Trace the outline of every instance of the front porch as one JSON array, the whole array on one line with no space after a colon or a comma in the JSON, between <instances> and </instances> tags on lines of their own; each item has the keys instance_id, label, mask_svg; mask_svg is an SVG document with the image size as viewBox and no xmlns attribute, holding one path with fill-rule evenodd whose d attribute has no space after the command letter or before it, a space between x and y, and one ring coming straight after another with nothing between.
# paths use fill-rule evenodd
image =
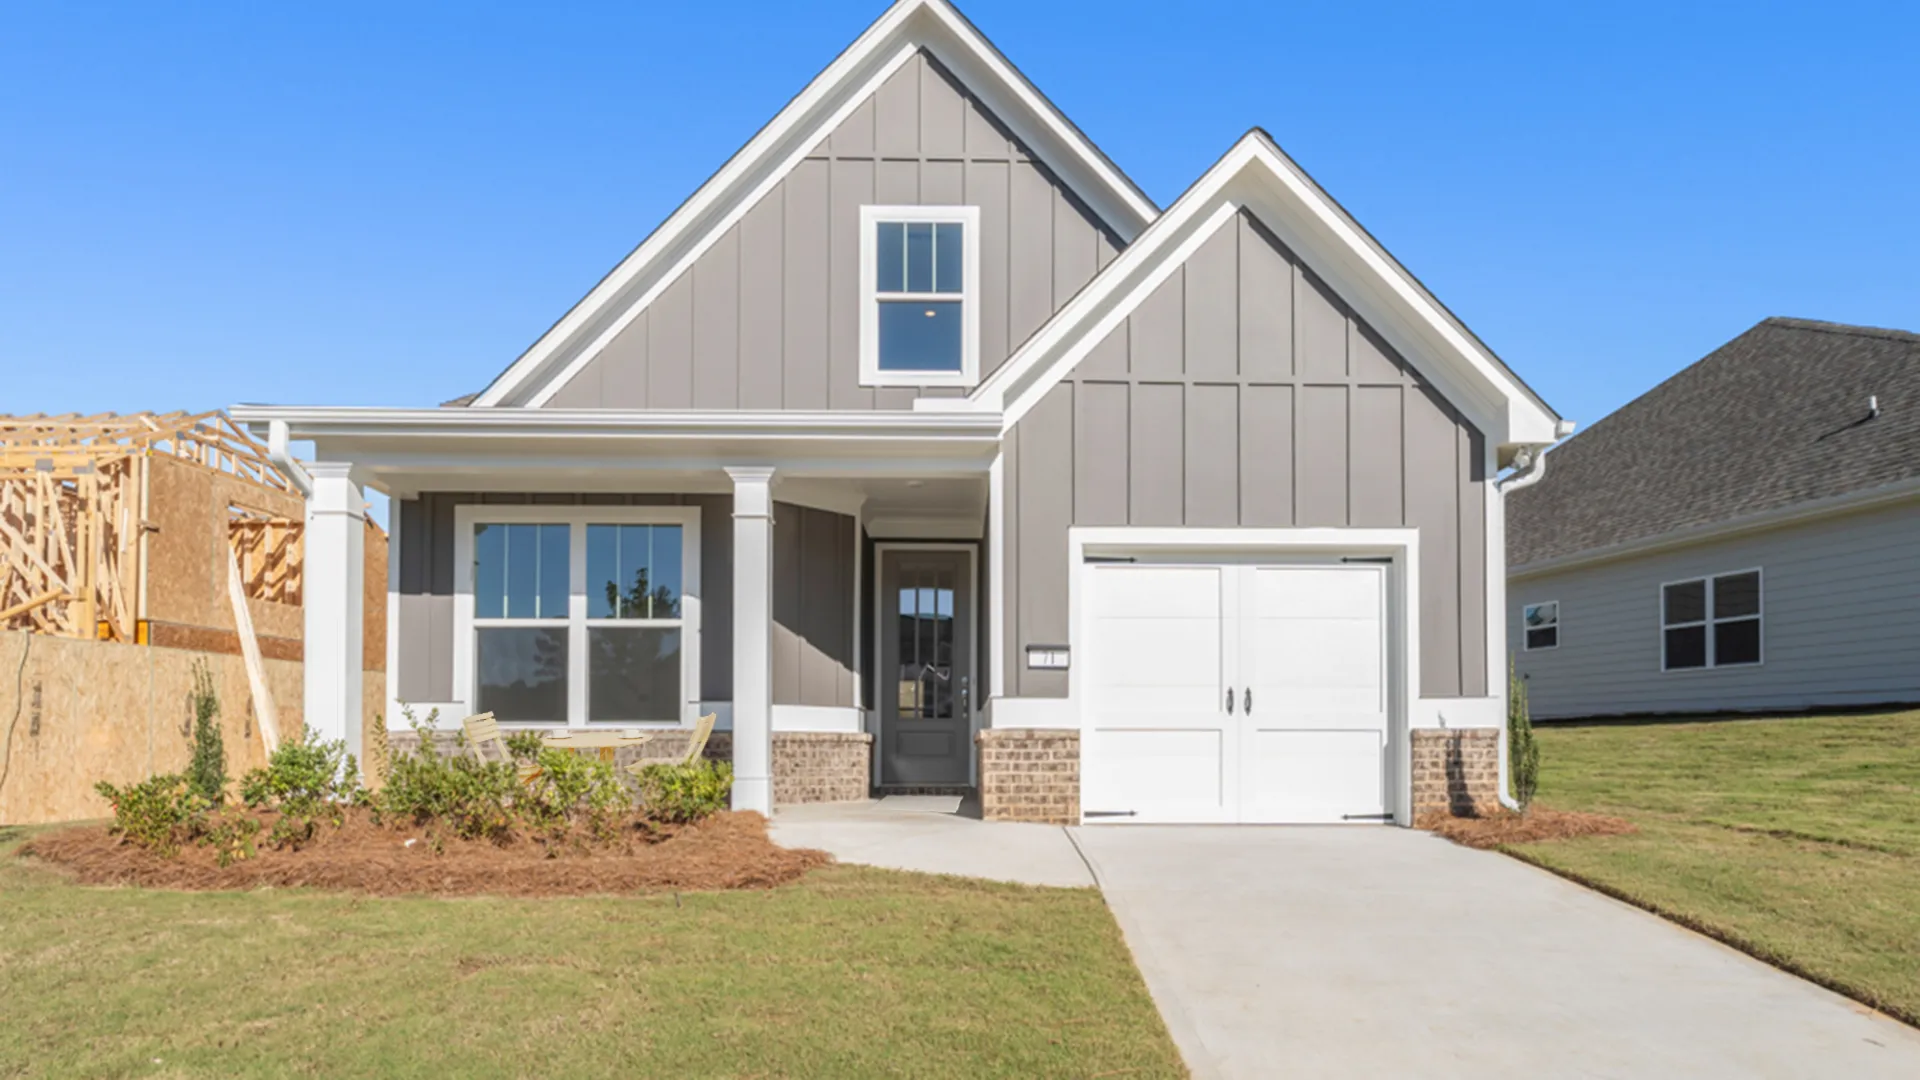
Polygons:
<instances>
[{"instance_id":1,"label":"front porch","mask_svg":"<svg viewBox=\"0 0 1920 1080\"><path fill-rule=\"evenodd\" d=\"M283 446L289 438L313 439L319 460L308 471L310 515L363 518L366 488L388 494L393 548L387 591L390 742L413 740L406 718L438 713L436 737L449 738L463 716L490 710L508 727L639 728L657 732L647 754L658 757L701 714L719 716L708 756L733 762L735 808L770 812L776 804L865 800L877 788L973 789L987 650L983 606L990 473L998 450L998 421L973 414L926 412L826 418L762 418L780 436L745 437L740 414L705 419L725 430L703 431L698 418L534 410L329 410L336 418L296 417L267 408L235 410ZM359 698L357 686L344 694L329 655L359 656L357 620L345 616L368 588L350 557L350 529L310 531L309 574L334 586L309 598L307 718L326 737L359 741L331 704Z\"/></svg>"}]
</instances>

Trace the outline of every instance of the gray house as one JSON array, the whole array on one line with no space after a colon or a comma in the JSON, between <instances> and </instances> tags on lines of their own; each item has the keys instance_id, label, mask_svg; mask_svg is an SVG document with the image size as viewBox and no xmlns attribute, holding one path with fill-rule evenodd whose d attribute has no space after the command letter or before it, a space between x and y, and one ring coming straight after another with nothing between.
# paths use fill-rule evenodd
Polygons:
<instances>
[{"instance_id":1,"label":"gray house","mask_svg":"<svg viewBox=\"0 0 1920 1080\"><path fill-rule=\"evenodd\" d=\"M1537 718L1775 710L1920 701L1920 334L1774 317L1763 322L1544 456L1541 478L1510 498L1508 536L1510 637Z\"/></svg>"},{"instance_id":2,"label":"gray house","mask_svg":"<svg viewBox=\"0 0 1920 1080\"><path fill-rule=\"evenodd\" d=\"M392 496L387 715L490 711L510 727L649 729L668 742L701 714L718 713L740 807L918 789L977 789L987 816L1059 821L1405 821L1421 806L1498 797L1506 644L1501 476L1571 429L1261 131L1248 133L1166 210L1148 198L944 0L900 0L599 284L480 392L433 409L241 405L232 412L280 447L310 439L305 718L323 733L359 738L358 527L367 485Z\"/></svg>"}]
</instances>

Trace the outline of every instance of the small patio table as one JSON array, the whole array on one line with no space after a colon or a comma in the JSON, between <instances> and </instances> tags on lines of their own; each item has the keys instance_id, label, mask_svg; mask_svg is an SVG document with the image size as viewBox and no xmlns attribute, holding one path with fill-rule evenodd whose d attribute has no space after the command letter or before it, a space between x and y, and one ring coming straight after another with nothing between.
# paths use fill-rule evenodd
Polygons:
<instances>
[{"instance_id":1,"label":"small patio table","mask_svg":"<svg viewBox=\"0 0 1920 1080\"><path fill-rule=\"evenodd\" d=\"M583 752L590 749L597 749L602 760L610 763L614 761L616 752L619 748L643 745L654 737L651 733L635 730L604 730L600 731L571 731L542 733L543 741L554 748Z\"/></svg>"}]
</instances>

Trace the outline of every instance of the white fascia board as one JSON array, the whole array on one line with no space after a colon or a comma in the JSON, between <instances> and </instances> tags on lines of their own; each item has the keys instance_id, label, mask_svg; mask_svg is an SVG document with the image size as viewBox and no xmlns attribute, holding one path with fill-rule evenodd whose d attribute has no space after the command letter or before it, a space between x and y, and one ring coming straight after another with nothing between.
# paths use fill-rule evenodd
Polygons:
<instances>
[{"instance_id":1,"label":"white fascia board","mask_svg":"<svg viewBox=\"0 0 1920 1080\"><path fill-rule=\"evenodd\" d=\"M267 406L237 404L228 411L234 422L258 429L279 420L287 424L294 439L451 437L637 439L683 438L740 440L813 438L830 440L909 439L996 441L1003 426L993 412L839 411L683 411L546 409L501 407L491 409Z\"/></svg>"},{"instance_id":2,"label":"white fascia board","mask_svg":"<svg viewBox=\"0 0 1920 1080\"><path fill-rule=\"evenodd\" d=\"M473 401L471 408L544 403L676 279L922 47L947 67L1124 241L1130 240L1159 214L1153 203L945 0L898 0L660 226Z\"/></svg>"},{"instance_id":3,"label":"white fascia board","mask_svg":"<svg viewBox=\"0 0 1920 1080\"><path fill-rule=\"evenodd\" d=\"M1010 428L1216 230L1246 208L1322 278L1427 379L1432 382L1497 445L1554 443L1560 420L1453 319L1417 282L1259 131L1247 135L970 396L984 407L1000 410Z\"/></svg>"},{"instance_id":4,"label":"white fascia board","mask_svg":"<svg viewBox=\"0 0 1920 1080\"><path fill-rule=\"evenodd\" d=\"M1804 524L1820 518L1870 510L1908 500L1920 499L1920 478L1911 478L1893 483L1787 505L1742 516L1583 551L1508 568L1507 579L1513 581L1705 543L1715 542L1741 535Z\"/></svg>"}]
</instances>

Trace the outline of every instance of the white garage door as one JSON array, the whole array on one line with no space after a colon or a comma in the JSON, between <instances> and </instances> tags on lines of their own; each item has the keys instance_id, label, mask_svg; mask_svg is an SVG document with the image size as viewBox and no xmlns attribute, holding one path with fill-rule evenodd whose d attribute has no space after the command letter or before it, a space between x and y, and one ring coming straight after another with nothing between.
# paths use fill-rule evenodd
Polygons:
<instances>
[{"instance_id":1,"label":"white garage door","mask_svg":"<svg viewBox=\"0 0 1920 1080\"><path fill-rule=\"evenodd\" d=\"M1388 723L1385 566L1374 564L1254 566L1163 566L1116 564L1089 567L1084 617L1085 699L1082 800L1088 821L1171 822L1336 822L1386 819Z\"/></svg>"}]
</instances>

